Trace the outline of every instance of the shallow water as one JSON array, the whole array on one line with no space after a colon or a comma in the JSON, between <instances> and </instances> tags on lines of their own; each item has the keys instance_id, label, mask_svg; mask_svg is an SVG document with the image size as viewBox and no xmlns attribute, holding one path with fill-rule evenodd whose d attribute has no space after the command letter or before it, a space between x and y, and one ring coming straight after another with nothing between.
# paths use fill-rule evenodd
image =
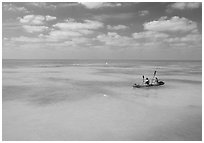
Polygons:
<instances>
[{"instance_id":1,"label":"shallow water","mask_svg":"<svg viewBox=\"0 0 204 143\"><path fill-rule=\"evenodd\" d=\"M3 140L102 140L118 140L122 141L129 140L154 140L202 140L202 64L198 61L152 61L118 60L3 60L3 81L2 85L3 93L3 116L2 120L3 130ZM154 70L157 70L157 76L165 82L165 86L136 89L132 88L132 84L142 82L141 78L143 74L151 79Z\"/></svg>"}]
</instances>

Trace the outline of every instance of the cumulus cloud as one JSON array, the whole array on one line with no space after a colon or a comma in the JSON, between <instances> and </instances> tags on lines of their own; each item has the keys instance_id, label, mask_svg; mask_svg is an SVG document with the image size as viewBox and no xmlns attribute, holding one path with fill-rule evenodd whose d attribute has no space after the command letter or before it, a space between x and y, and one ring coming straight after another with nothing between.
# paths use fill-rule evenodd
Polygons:
<instances>
[{"instance_id":1,"label":"cumulus cloud","mask_svg":"<svg viewBox=\"0 0 204 143\"><path fill-rule=\"evenodd\" d=\"M81 3L83 5L87 8L91 9L103 7L103 3L101 2L85 2Z\"/></svg>"},{"instance_id":2,"label":"cumulus cloud","mask_svg":"<svg viewBox=\"0 0 204 143\"><path fill-rule=\"evenodd\" d=\"M189 34L183 37L181 37L181 40L182 42L196 42L196 43L198 42L201 43L202 40L202 35L201 34ZM199 42L200 41L200 42Z\"/></svg>"},{"instance_id":3,"label":"cumulus cloud","mask_svg":"<svg viewBox=\"0 0 204 143\"><path fill-rule=\"evenodd\" d=\"M133 32L132 37L126 36L122 36L115 32L109 32L106 34L101 34L96 37L97 40L103 43L105 43L106 46L116 47L129 48L135 48L139 46L144 48L145 47L156 46L154 47L164 44L163 41L163 40L168 39L169 35L164 33L157 32L151 31L143 31L145 32L134 33Z\"/></svg>"},{"instance_id":4,"label":"cumulus cloud","mask_svg":"<svg viewBox=\"0 0 204 143\"><path fill-rule=\"evenodd\" d=\"M181 43L179 42L193 43L191 42L199 44L200 43L201 44L202 39L202 35L198 33L197 34L193 33L191 33L184 36L180 37L172 37L164 40L167 42L172 43Z\"/></svg>"},{"instance_id":5,"label":"cumulus cloud","mask_svg":"<svg viewBox=\"0 0 204 143\"><path fill-rule=\"evenodd\" d=\"M66 31L66 32L55 30L57 31L51 31L49 34L49 35L40 34L38 37L29 37L23 36L17 37L13 37L9 39L8 43L20 43L25 44L30 43L28 44L32 43L33 44L29 47L48 47L46 46L53 47L64 47L68 46L75 47L82 45L84 46L86 45L90 45L91 41L91 39L83 37L77 37L80 36L80 33L76 33L69 31L71 32ZM23 46L24 47L26 47L27 46ZM22 47L22 45L20 46L21 47Z\"/></svg>"},{"instance_id":6,"label":"cumulus cloud","mask_svg":"<svg viewBox=\"0 0 204 143\"><path fill-rule=\"evenodd\" d=\"M81 44L90 44L91 43L91 39L83 37L79 37L75 38L77 37L73 37L71 41L71 42L72 42L76 45ZM65 43L69 43L70 41L66 41Z\"/></svg>"},{"instance_id":7,"label":"cumulus cloud","mask_svg":"<svg viewBox=\"0 0 204 143\"><path fill-rule=\"evenodd\" d=\"M48 27L44 26L35 26L31 25L33 26L29 25L25 25L21 26L28 32L31 33L38 32L42 32L48 29Z\"/></svg>"},{"instance_id":8,"label":"cumulus cloud","mask_svg":"<svg viewBox=\"0 0 204 143\"><path fill-rule=\"evenodd\" d=\"M29 37L21 36L19 37L15 37L11 38L11 41L18 42L29 42L30 44L30 42L34 43L38 42L42 42L42 40L38 38L33 37Z\"/></svg>"},{"instance_id":9,"label":"cumulus cloud","mask_svg":"<svg viewBox=\"0 0 204 143\"><path fill-rule=\"evenodd\" d=\"M5 11L12 12L16 12L29 13L29 11L24 7L18 7L10 3L11 4L8 4L4 3L3 6L3 10Z\"/></svg>"},{"instance_id":10,"label":"cumulus cloud","mask_svg":"<svg viewBox=\"0 0 204 143\"><path fill-rule=\"evenodd\" d=\"M158 20L153 21L149 22L143 24L145 30L158 31L163 31L176 32L181 31L179 32L184 32L191 31L197 29L197 23L187 19L188 18L181 17L183 18L177 17L179 16L175 16L170 19L167 19L167 17L162 17Z\"/></svg>"},{"instance_id":11,"label":"cumulus cloud","mask_svg":"<svg viewBox=\"0 0 204 143\"><path fill-rule=\"evenodd\" d=\"M35 25L40 25L44 24L45 17L41 15L27 15L22 18L20 18L20 23L24 24Z\"/></svg>"},{"instance_id":12,"label":"cumulus cloud","mask_svg":"<svg viewBox=\"0 0 204 143\"><path fill-rule=\"evenodd\" d=\"M120 35L115 32L107 32L109 33L105 34L98 35L96 39L101 42L104 42L106 45L111 46L117 46L119 47L128 46L128 47L132 46L132 45L134 42L132 38L131 37L123 36Z\"/></svg>"},{"instance_id":13,"label":"cumulus cloud","mask_svg":"<svg viewBox=\"0 0 204 143\"><path fill-rule=\"evenodd\" d=\"M51 21L57 19L57 18L53 16L47 15L46 17L45 15L46 21Z\"/></svg>"},{"instance_id":14,"label":"cumulus cloud","mask_svg":"<svg viewBox=\"0 0 204 143\"><path fill-rule=\"evenodd\" d=\"M139 11L139 15L141 16L145 16L149 14L149 11L147 10L141 10L143 11Z\"/></svg>"},{"instance_id":15,"label":"cumulus cloud","mask_svg":"<svg viewBox=\"0 0 204 143\"><path fill-rule=\"evenodd\" d=\"M72 18L68 18L64 21L67 22L76 22L76 20Z\"/></svg>"},{"instance_id":16,"label":"cumulus cloud","mask_svg":"<svg viewBox=\"0 0 204 143\"><path fill-rule=\"evenodd\" d=\"M75 2L58 2L57 5L57 7L61 7L59 8L64 7L68 7L79 6L79 3Z\"/></svg>"},{"instance_id":17,"label":"cumulus cloud","mask_svg":"<svg viewBox=\"0 0 204 143\"><path fill-rule=\"evenodd\" d=\"M106 7L117 7L123 5L120 3L115 3L101 2L82 2L81 4L85 6L86 8L90 9L94 9Z\"/></svg>"},{"instance_id":18,"label":"cumulus cloud","mask_svg":"<svg viewBox=\"0 0 204 143\"><path fill-rule=\"evenodd\" d=\"M116 30L127 29L129 27L124 25L119 25L115 26L107 25L107 29L112 30Z\"/></svg>"},{"instance_id":19,"label":"cumulus cloud","mask_svg":"<svg viewBox=\"0 0 204 143\"><path fill-rule=\"evenodd\" d=\"M201 2L178 2L176 3L171 4L167 7L170 9L176 9L180 10L189 9L195 9L200 7L201 6Z\"/></svg>"},{"instance_id":20,"label":"cumulus cloud","mask_svg":"<svg viewBox=\"0 0 204 143\"><path fill-rule=\"evenodd\" d=\"M88 34L92 34L94 31L92 30L95 30L99 28L103 27L103 23L96 21L89 20L85 20L81 23L76 21L73 19L69 20L69 19L65 21L67 22L61 23L55 23L57 24L53 25L53 29L46 35L41 35L41 37L43 37L47 39L47 40L54 41L67 40L71 40L75 37L81 38L83 36Z\"/></svg>"},{"instance_id":21,"label":"cumulus cloud","mask_svg":"<svg viewBox=\"0 0 204 143\"><path fill-rule=\"evenodd\" d=\"M25 15L24 17L20 18L18 18L20 22L20 23L30 25L42 25L46 22L44 21L51 21L56 19L56 17L48 15L47 16L39 15Z\"/></svg>"},{"instance_id":22,"label":"cumulus cloud","mask_svg":"<svg viewBox=\"0 0 204 143\"><path fill-rule=\"evenodd\" d=\"M61 31L63 37L63 34L72 32L73 34L73 36L79 36L84 35L91 34L94 32L92 31L103 27L104 25L103 23L96 21L88 20L84 20L84 22L78 22L73 19L69 20L65 21L67 22L61 23L56 23L56 24L52 26L59 31L57 32ZM70 34L69 36L71 36Z\"/></svg>"},{"instance_id":23,"label":"cumulus cloud","mask_svg":"<svg viewBox=\"0 0 204 143\"><path fill-rule=\"evenodd\" d=\"M8 40L8 38L7 37L3 37L3 40Z\"/></svg>"},{"instance_id":24,"label":"cumulus cloud","mask_svg":"<svg viewBox=\"0 0 204 143\"><path fill-rule=\"evenodd\" d=\"M72 37L77 37L82 35L81 33L73 31L66 31L58 30L54 30L52 31L47 35L42 35L39 37L46 38L47 41L56 41L72 39Z\"/></svg>"},{"instance_id":25,"label":"cumulus cloud","mask_svg":"<svg viewBox=\"0 0 204 143\"><path fill-rule=\"evenodd\" d=\"M169 35L164 33L152 31L143 31L145 32L133 33L132 35L134 39L141 39L143 38L148 39L146 38L151 39L158 39L165 38L169 37Z\"/></svg>"},{"instance_id":26,"label":"cumulus cloud","mask_svg":"<svg viewBox=\"0 0 204 143\"><path fill-rule=\"evenodd\" d=\"M42 32L49 29L49 27L45 26L44 25L46 21L51 21L56 19L57 18L49 15L45 16L41 15L25 15L24 17L18 18L20 23L22 24L23 29L30 33L38 32Z\"/></svg>"},{"instance_id":27,"label":"cumulus cloud","mask_svg":"<svg viewBox=\"0 0 204 143\"><path fill-rule=\"evenodd\" d=\"M201 34L192 32L186 35L187 34L182 34L182 36L174 35L175 34L170 34L154 31L144 31L142 32L134 33L133 32L132 37L126 36L122 36L115 32L109 32L106 34L101 34L96 37L96 41L97 40L105 44L104 46L112 47L131 48L141 47L145 48L152 47L158 47L156 48L162 47L181 48L192 47L190 46L201 47L202 45L202 38Z\"/></svg>"},{"instance_id":28,"label":"cumulus cloud","mask_svg":"<svg viewBox=\"0 0 204 143\"><path fill-rule=\"evenodd\" d=\"M25 4L28 6L35 7L47 9L55 9L56 7L56 6L49 3L43 2L29 2Z\"/></svg>"},{"instance_id":29,"label":"cumulus cloud","mask_svg":"<svg viewBox=\"0 0 204 143\"><path fill-rule=\"evenodd\" d=\"M128 20L134 17L136 15L133 13L119 13L115 14L104 14L92 16L94 17L92 18L100 21L113 20Z\"/></svg>"},{"instance_id":30,"label":"cumulus cloud","mask_svg":"<svg viewBox=\"0 0 204 143\"><path fill-rule=\"evenodd\" d=\"M103 23L99 22L100 21L85 20L84 19L84 23L81 23L72 21L64 23L58 23L53 26L60 29L65 29L63 30L69 29L73 30L82 29L96 29L100 28L104 26Z\"/></svg>"}]
</instances>

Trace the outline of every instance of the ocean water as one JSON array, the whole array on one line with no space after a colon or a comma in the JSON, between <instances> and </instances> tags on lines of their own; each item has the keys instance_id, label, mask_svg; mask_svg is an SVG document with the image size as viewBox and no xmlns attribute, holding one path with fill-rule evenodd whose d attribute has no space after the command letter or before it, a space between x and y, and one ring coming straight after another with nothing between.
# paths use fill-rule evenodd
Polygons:
<instances>
[{"instance_id":1,"label":"ocean water","mask_svg":"<svg viewBox=\"0 0 204 143\"><path fill-rule=\"evenodd\" d=\"M2 77L2 136L4 141L23 140L42 141L46 140L55 141L89 141L93 140L98 141L155 141L159 140L164 141L186 140L190 141L197 140L202 140L202 61L149 61L127 60L3 60ZM157 70L157 77L166 83L162 86L147 88L132 88L133 83L142 83L142 74L151 79L155 70Z\"/></svg>"}]
</instances>

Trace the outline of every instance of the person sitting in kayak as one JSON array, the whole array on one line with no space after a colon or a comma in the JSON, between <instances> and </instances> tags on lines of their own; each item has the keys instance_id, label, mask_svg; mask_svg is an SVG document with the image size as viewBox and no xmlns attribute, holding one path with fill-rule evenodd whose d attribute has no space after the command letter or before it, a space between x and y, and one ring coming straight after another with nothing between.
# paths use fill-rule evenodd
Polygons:
<instances>
[{"instance_id":1,"label":"person sitting in kayak","mask_svg":"<svg viewBox=\"0 0 204 143\"><path fill-rule=\"evenodd\" d=\"M147 78L146 77L145 84L149 85L149 79Z\"/></svg>"},{"instance_id":2,"label":"person sitting in kayak","mask_svg":"<svg viewBox=\"0 0 204 143\"><path fill-rule=\"evenodd\" d=\"M155 79L155 83L158 84L158 81L159 83L157 76Z\"/></svg>"}]
</instances>

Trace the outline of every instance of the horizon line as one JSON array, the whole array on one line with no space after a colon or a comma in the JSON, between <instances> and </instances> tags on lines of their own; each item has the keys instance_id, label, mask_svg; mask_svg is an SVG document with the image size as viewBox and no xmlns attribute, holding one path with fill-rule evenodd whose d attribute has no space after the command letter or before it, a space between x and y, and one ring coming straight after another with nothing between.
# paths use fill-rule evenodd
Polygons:
<instances>
[{"instance_id":1,"label":"horizon line","mask_svg":"<svg viewBox=\"0 0 204 143\"><path fill-rule=\"evenodd\" d=\"M58 58L60 59L56 58L51 59L49 58L44 58L40 59L42 58L36 59L33 58L29 59L25 58L19 59L20 58L14 59L16 58L12 59L2 58L2 60L131 60L146 61L202 61L202 59L118 59L120 58L112 59L105 58L101 59L68 59Z\"/></svg>"}]
</instances>

